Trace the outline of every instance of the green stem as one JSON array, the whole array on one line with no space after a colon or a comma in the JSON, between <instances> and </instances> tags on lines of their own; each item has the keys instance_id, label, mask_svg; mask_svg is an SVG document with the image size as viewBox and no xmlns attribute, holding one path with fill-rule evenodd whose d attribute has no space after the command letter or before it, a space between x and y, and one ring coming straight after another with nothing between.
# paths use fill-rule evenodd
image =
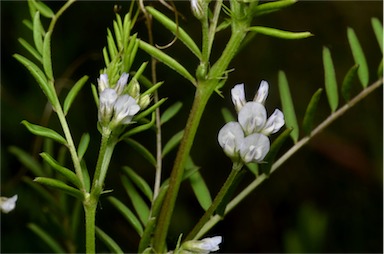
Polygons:
<instances>
[{"instance_id":1,"label":"green stem","mask_svg":"<svg viewBox=\"0 0 384 254\"><path fill-rule=\"evenodd\" d=\"M95 219L97 204L98 197L93 196L95 195L87 195L83 203L85 214L85 218L86 240L86 253L89 254L95 253Z\"/></svg>"},{"instance_id":2,"label":"green stem","mask_svg":"<svg viewBox=\"0 0 384 254\"><path fill-rule=\"evenodd\" d=\"M336 120L338 119L353 106L355 105L383 84L383 80L380 79L365 89L355 97L349 102L332 114L313 130L309 136L303 138L298 142L291 148L273 164L270 173L271 174L277 170L281 165L293 155L302 147L309 142L312 138L323 130ZM240 193L231 201L227 205L224 215L228 214L232 210L253 191L263 182L268 179L268 175L263 174L258 177L251 183ZM223 216L217 215L211 217L209 221L204 225L198 233L195 238L199 239L221 220Z\"/></svg>"},{"instance_id":3,"label":"green stem","mask_svg":"<svg viewBox=\"0 0 384 254\"><path fill-rule=\"evenodd\" d=\"M67 9L77 0L68 0L59 10L52 18L48 31L53 31L55 25L58 19L66 9Z\"/></svg>"},{"instance_id":4,"label":"green stem","mask_svg":"<svg viewBox=\"0 0 384 254\"><path fill-rule=\"evenodd\" d=\"M201 229L211 217L218 207L232 185L236 177L240 171L244 164L240 163L234 163L230 174L218 193L215 198L211 205L198 222L192 230L187 236L184 241L195 239L194 238L198 233Z\"/></svg>"}]
</instances>

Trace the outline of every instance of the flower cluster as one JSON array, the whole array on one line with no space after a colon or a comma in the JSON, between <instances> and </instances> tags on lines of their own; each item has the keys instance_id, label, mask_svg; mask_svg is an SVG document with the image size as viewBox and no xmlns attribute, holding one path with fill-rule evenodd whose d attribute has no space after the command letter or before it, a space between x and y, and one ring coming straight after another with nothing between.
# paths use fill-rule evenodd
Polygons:
<instances>
[{"instance_id":1,"label":"flower cluster","mask_svg":"<svg viewBox=\"0 0 384 254\"><path fill-rule=\"evenodd\" d=\"M268 95L268 90L269 86L266 81L262 81L253 101L246 101L245 97L244 84L238 84L231 90L232 100L238 115L238 122L230 122L223 126L219 132L218 137L219 144L223 149L227 156L231 158L234 162L238 162L240 160L246 163L254 162L258 163L263 161L270 148L270 142L268 136L279 131L284 124L284 117L282 112L277 108L268 119L266 109L264 105L266 99Z\"/></svg>"},{"instance_id":2,"label":"flower cluster","mask_svg":"<svg viewBox=\"0 0 384 254\"><path fill-rule=\"evenodd\" d=\"M125 125L130 123L134 115L141 109L147 107L150 101L150 95L140 96L140 87L136 80L130 87L126 87L129 75L127 73L123 73L114 87L110 86L107 74L101 74L98 80L99 101L98 119L102 127L108 127L112 129L119 125ZM128 90L126 94L126 90Z\"/></svg>"}]
</instances>

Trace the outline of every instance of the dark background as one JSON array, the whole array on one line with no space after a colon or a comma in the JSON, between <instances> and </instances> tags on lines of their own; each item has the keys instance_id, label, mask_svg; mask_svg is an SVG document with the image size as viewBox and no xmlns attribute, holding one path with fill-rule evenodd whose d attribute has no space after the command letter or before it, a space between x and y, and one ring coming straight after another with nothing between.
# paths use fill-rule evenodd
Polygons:
<instances>
[{"instance_id":1,"label":"dark background","mask_svg":"<svg viewBox=\"0 0 384 254\"><path fill-rule=\"evenodd\" d=\"M348 112L298 152L211 231L209 235L222 235L224 239L220 251L227 252L383 252L383 179L382 168L383 140L382 131L383 115L382 90L381 88ZM223 106L233 111L228 91L237 83L246 83L247 99L251 99L262 79L269 81L270 91L266 106L269 114L277 107L281 108L277 85L277 72L284 69L289 81L299 123L303 118L306 107L313 93L324 84L322 61L322 49L325 45L331 50L339 85L348 70L354 63L346 36L347 26L354 29L364 50L370 70L370 84L377 80L377 69L382 56L370 23L373 16L382 20L382 1L301 1L285 10L255 19L254 24L294 31L311 31L315 37L297 41L287 41L259 35L244 48L230 65L234 70L222 90L225 100L214 94L208 104L198 131L192 155L213 194L217 192L229 172L231 164L217 144L217 132L224 124L220 111ZM20 36L32 43L32 34L21 22L30 18L26 1L1 1L1 196L20 195L15 211L1 216L1 252L47 252L52 251L25 226L34 221L64 243L62 234L53 229L45 218L49 212L45 201L20 179L24 176L33 176L7 149L11 146L17 146L31 153L37 158L42 149L42 142L27 131L19 122L25 119L33 123L49 126L59 131L60 127L54 114L41 113L46 109L46 100L35 82L24 68L11 55L15 53L27 54L17 41ZM97 111L92 100L90 82L95 83L103 64L101 50L106 43L106 30L111 27L114 16L113 5L122 4L121 14L126 13L129 3L120 1L85 1L76 3L62 16L57 24L52 43L54 71L63 98L75 80L89 74L90 80L76 100L68 117L73 136L77 142L83 132L91 133L91 145L86 157L91 173L96 160L100 136L96 129ZM169 98L162 110L176 101L184 102L182 112L163 129L164 141L183 128L193 97L193 87L180 76L162 65L158 65L158 79L167 81L159 91L161 97ZM105 187L114 190L113 195L130 204L120 182L120 165L129 165L146 178L152 186L154 169L125 144L118 144ZM109 203L102 199L97 217L97 224L117 241L125 251L134 253L138 238L121 216ZM174 245L179 234L188 231L203 213L187 183L182 185L170 232L169 242ZM183 64L193 73L198 61L177 41L173 46L165 50ZM186 17L179 22L199 42L199 23L190 15L188 2L177 1L176 6ZM157 45L167 45L174 37L155 23L154 34ZM214 46L213 61L218 57L228 38L228 31L218 34ZM320 102L316 123L320 122L331 113L324 93ZM154 152L154 136L152 132L137 135L136 139ZM83 251L83 232L80 225L79 232L73 241L79 252ZM169 174L174 152L164 161L164 177ZM137 28L140 38L146 38L143 22L139 21ZM57 11L64 2L47 2L53 10ZM139 53L136 66L149 59L147 55ZM98 243L99 251L105 251L105 245ZM355 93L362 89L356 80ZM292 145L289 140L283 150L287 150ZM240 187L247 186L245 180ZM159 3L151 3L160 8Z\"/></svg>"}]
</instances>

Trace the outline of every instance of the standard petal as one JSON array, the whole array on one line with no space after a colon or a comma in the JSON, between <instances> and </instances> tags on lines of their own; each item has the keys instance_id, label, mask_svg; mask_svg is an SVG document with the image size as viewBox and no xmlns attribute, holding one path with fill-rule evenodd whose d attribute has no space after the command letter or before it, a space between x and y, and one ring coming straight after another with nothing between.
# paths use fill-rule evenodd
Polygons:
<instances>
[{"instance_id":1,"label":"standard petal","mask_svg":"<svg viewBox=\"0 0 384 254\"><path fill-rule=\"evenodd\" d=\"M137 103L135 99L128 95L121 95L123 96L119 96L114 106L115 115L113 120L117 123L122 124L129 124L131 121L134 115L140 110L140 106Z\"/></svg>"},{"instance_id":2,"label":"standard petal","mask_svg":"<svg viewBox=\"0 0 384 254\"><path fill-rule=\"evenodd\" d=\"M269 87L268 82L263 80L264 81L261 81L259 88L255 96L253 101L256 102L260 103L264 105L266 99L268 95L268 93Z\"/></svg>"},{"instance_id":3,"label":"standard petal","mask_svg":"<svg viewBox=\"0 0 384 254\"><path fill-rule=\"evenodd\" d=\"M226 155L232 159L236 159L238 157L238 153L239 147L242 142L244 138L244 133L239 123L235 122L229 122L223 126L220 130L218 136L218 141L220 145L223 149Z\"/></svg>"},{"instance_id":4,"label":"standard petal","mask_svg":"<svg viewBox=\"0 0 384 254\"><path fill-rule=\"evenodd\" d=\"M110 88L106 88L100 93L99 104L99 108L98 117L100 122L104 123L108 123L110 120L112 116L114 104L115 104L118 97L115 90Z\"/></svg>"},{"instance_id":5,"label":"standard petal","mask_svg":"<svg viewBox=\"0 0 384 254\"><path fill-rule=\"evenodd\" d=\"M124 89L126 85L128 80L129 74L125 73L123 73L119 79L114 89L115 89L117 94L120 95L122 94Z\"/></svg>"},{"instance_id":6,"label":"standard petal","mask_svg":"<svg viewBox=\"0 0 384 254\"><path fill-rule=\"evenodd\" d=\"M268 152L270 148L270 142L267 136L258 133L254 133L244 138L243 142L240 147L240 154L241 158L244 162L245 163L255 162L256 163L262 162Z\"/></svg>"},{"instance_id":7,"label":"standard petal","mask_svg":"<svg viewBox=\"0 0 384 254\"><path fill-rule=\"evenodd\" d=\"M235 86L235 87L231 89L232 101L234 105L237 112L239 112L241 109L246 103L244 87L244 84L239 84Z\"/></svg>"},{"instance_id":8,"label":"standard petal","mask_svg":"<svg viewBox=\"0 0 384 254\"><path fill-rule=\"evenodd\" d=\"M109 86L108 75L106 74L100 74L100 76L98 80L98 85L99 93L101 93L101 92L105 90L103 89L109 88Z\"/></svg>"},{"instance_id":9,"label":"standard petal","mask_svg":"<svg viewBox=\"0 0 384 254\"><path fill-rule=\"evenodd\" d=\"M256 132L260 132L264 126L266 122L267 115L265 107L261 104L256 102L247 102L240 111L238 115L238 120L244 131L246 135L248 135Z\"/></svg>"},{"instance_id":10,"label":"standard petal","mask_svg":"<svg viewBox=\"0 0 384 254\"><path fill-rule=\"evenodd\" d=\"M274 113L270 116L261 132L266 135L269 135L278 132L283 125L285 124L284 117L283 113L278 109L275 109Z\"/></svg>"},{"instance_id":11,"label":"standard petal","mask_svg":"<svg viewBox=\"0 0 384 254\"><path fill-rule=\"evenodd\" d=\"M222 237L220 236L210 237L200 240L196 240L186 241L181 247L182 252L180 252L181 253L192 253L207 254L213 251L215 251L219 250L219 245L222 241ZM182 251L187 251L185 252Z\"/></svg>"}]
</instances>

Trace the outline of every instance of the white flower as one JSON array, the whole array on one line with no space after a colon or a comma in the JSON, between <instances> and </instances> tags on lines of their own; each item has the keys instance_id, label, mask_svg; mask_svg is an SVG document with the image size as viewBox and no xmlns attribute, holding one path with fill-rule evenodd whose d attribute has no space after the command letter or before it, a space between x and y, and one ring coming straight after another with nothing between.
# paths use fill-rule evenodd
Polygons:
<instances>
[{"instance_id":1,"label":"white flower","mask_svg":"<svg viewBox=\"0 0 384 254\"><path fill-rule=\"evenodd\" d=\"M267 82L267 81L262 80L264 81L261 81L259 88L253 100L255 102L256 102L260 103L264 105L266 99L268 95L268 92L269 86Z\"/></svg>"},{"instance_id":2,"label":"white flower","mask_svg":"<svg viewBox=\"0 0 384 254\"><path fill-rule=\"evenodd\" d=\"M270 148L270 142L267 136L258 133L254 133L244 138L243 142L241 143L240 150L240 156L244 163L248 163L253 162L258 163L262 162L268 152Z\"/></svg>"},{"instance_id":3,"label":"white flower","mask_svg":"<svg viewBox=\"0 0 384 254\"><path fill-rule=\"evenodd\" d=\"M239 84L235 86L235 87L231 89L232 101L234 105L237 112L239 112L241 109L246 103L244 87L244 84Z\"/></svg>"},{"instance_id":4,"label":"white flower","mask_svg":"<svg viewBox=\"0 0 384 254\"><path fill-rule=\"evenodd\" d=\"M222 241L222 237L220 236L216 236L209 238L205 238L201 240L196 240L186 241L186 242L182 244L181 248L180 253L190 253L203 254L207 254L213 251L215 251L219 250L219 245Z\"/></svg>"},{"instance_id":5,"label":"white flower","mask_svg":"<svg viewBox=\"0 0 384 254\"><path fill-rule=\"evenodd\" d=\"M238 157L238 152L240 148L240 146L243 141L244 137L244 133L239 123L237 122L229 122L223 126L220 130L218 136L218 140L220 145L223 149L226 155L235 161Z\"/></svg>"},{"instance_id":6,"label":"white flower","mask_svg":"<svg viewBox=\"0 0 384 254\"><path fill-rule=\"evenodd\" d=\"M120 95L122 94L124 89L126 85L128 80L129 74L125 73L123 73L119 79L115 87L114 88L117 94Z\"/></svg>"},{"instance_id":7,"label":"white flower","mask_svg":"<svg viewBox=\"0 0 384 254\"><path fill-rule=\"evenodd\" d=\"M134 115L140 110L140 106L137 103L135 99L128 95L123 95L119 96L114 106L114 116L113 121L117 124L129 124L131 121Z\"/></svg>"},{"instance_id":8,"label":"white flower","mask_svg":"<svg viewBox=\"0 0 384 254\"><path fill-rule=\"evenodd\" d=\"M117 95L115 90L110 88L106 88L100 93L99 104L98 119L103 125L107 125L109 122L113 114L113 108L118 98L118 95Z\"/></svg>"},{"instance_id":9,"label":"white flower","mask_svg":"<svg viewBox=\"0 0 384 254\"><path fill-rule=\"evenodd\" d=\"M191 0L191 6L192 12L196 18L200 20L201 19L205 16L204 15L202 4L201 1L203 0Z\"/></svg>"},{"instance_id":10,"label":"white flower","mask_svg":"<svg viewBox=\"0 0 384 254\"><path fill-rule=\"evenodd\" d=\"M275 133L279 131L281 127L285 124L284 117L283 113L278 109L275 109L274 113L270 116L263 128L262 133L266 135L274 134Z\"/></svg>"},{"instance_id":11,"label":"white flower","mask_svg":"<svg viewBox=\"0 0 384 254\"><path fill-rule=\"evenodd\" d=\"M3 197L0 198L0 208L3 213L8 213L13 210L14 210L15 206L16 206L16 202L18 198L18 195L15 195L9 198Z\"/></svg>"},{"instance_id":12,"label":"white flower","mask_svg":"<svg viewBox=\"0 0 384 254\"><path fill-rule=\"evenodd\" d=\"M109 86L108 75L106 74L101 74L98 80L98 85L99 93L100 93L105 90L103 89L109 88Z\"/></svg>"}]
</instances>

